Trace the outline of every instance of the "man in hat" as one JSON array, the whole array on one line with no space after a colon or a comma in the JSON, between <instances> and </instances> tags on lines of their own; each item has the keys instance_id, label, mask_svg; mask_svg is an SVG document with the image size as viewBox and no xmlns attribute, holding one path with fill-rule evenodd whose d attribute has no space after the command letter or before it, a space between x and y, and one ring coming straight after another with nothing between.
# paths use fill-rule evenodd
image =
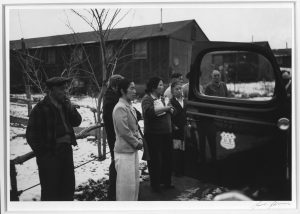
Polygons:
<instances>
[{"instance_id":1,"label":"man in hat","mask_svg":"<svg viewBox=\"0 0 300 214\"><path fill-rule=\"evenodd\" d=\"M71 145L77 145L73 127L79 126L82 120L81 116L78 112L75 107L70 101L66 94L67 84L71 79L60 77L53 77L46 81L47 88L49 89L47 96L34 107L29 117L29 121L26 131L26 138L28 143L36 155L37 166L38 165L41 188L41 201L72 201L73 199L75 188L75 181L73 157L73 153Z\"/></svg>"}]
</instances>

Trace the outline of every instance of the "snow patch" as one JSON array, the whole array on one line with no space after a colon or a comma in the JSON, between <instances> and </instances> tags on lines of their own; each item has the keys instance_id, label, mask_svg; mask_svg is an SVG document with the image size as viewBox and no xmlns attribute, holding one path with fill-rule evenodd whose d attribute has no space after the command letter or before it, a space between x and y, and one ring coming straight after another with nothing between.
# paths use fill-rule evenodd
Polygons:
<instances>
[{"instance_id":1,"label":"snow patch","mask_svg":"<svg viewBox=\"0 0 300 214\"><path fill-rule=\"evenodd\" d=\"M200 188L191 188L186 190L183 193L177 197L176 200L182 201L186 201L187 199L192 201L195 200L199 200L199 198L197 197L193 197Z\"/></svg>"}]
</instances>

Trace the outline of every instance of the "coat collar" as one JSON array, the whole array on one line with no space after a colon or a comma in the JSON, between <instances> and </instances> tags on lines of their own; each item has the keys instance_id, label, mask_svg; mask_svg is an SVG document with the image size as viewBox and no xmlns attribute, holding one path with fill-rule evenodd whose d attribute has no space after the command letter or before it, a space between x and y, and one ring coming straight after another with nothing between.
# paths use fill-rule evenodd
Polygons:
<instances>
[{"instance_id":1,"label":"coat collar","mask_svg":"<svg viewBox=\"0 0 300 214\"><path fill-rule=\"evenodd\" d=\"M58 106L55 105L52 101L52 100L49 95L48 96L47 94L43 100L44 104L45 104L53 109L58 109ZM64 109L64 107L65 106L61 105L62 109Z\"/></svg>"},{"instance_id":2,"label":"coat collar","mask_svg":"<svg viewBox=\"0 0 300 214\"><path fill-rule=\"evenodd\" d=\"M131 103L130 103L126 100L121 97L119 98L119 102L120 102L126 105L126 106L131 107L132 106Z\"/></svg>"},{"instance_id":3,"label":"coat collar","mask_svg":"<svg viewBox=\"0 0 300 214\"><path fill-rule=\"evenodd\" d=\"M150 92L150 97L154 100L160 99L157 97L151 93Z\"/></svg>"},{"instance_id":4,"label":"coat collar","mask_svg":"<svg viewBox=\"0 0 300 214\"><path fill-rule=\"evenodd\" d=\"M56 101L53 97L49 96L49 99L52 104L57 108L61 108L62 105Z\"/></svg>"},{"instance_id":5,"label":"coat collar","mask_svg":"<svg viewBox=\"0 0 300 214\"><path fill-rule=\"evenodd\" d=\"M51 100L50 96L48 95L46 95L43 101L44 103L48 105L55 106Z\"/></svg>"},{"instance_id":6,"label":"coat collar","mask_svg":"<svg viewBox=\"0 0 300 214\"><path fill-rule=\"evenodd\" d=\"M172 97L171 100L172 105L177 106L177 108L183 109L183 108L179 102L179 100L178 100L174 97Z\"/></svg>"},{"instance_id":7,"label":"coat collar","mask_svg":"<svg viewBox=\"0 0 300 214\"><path fill-rule=\"evenodd\" d=\"M130 103L126 100L122 98L119 98L119 102L124 103L122 104L126 104L124 105L129 108L132 114L135 118L137 121L137 117L136 112L131 103L130 101Z\"/></svg>"}]
</instances>

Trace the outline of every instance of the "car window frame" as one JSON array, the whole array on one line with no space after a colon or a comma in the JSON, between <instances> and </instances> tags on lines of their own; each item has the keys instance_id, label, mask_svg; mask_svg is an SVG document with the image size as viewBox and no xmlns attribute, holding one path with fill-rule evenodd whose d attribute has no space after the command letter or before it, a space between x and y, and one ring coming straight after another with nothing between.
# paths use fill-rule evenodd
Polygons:
<instances>
[{"instance_id":1,"label":"car window frame","mask_svg":"<svg viewBox=\"0 0 300 214\"><path fill-rule=\"evenodd\" d=\"M281 100L282 98L286 97L286 91L283 91L282 86L283 84L282 79L279 75L280 70L278 65L276 62L274 55L271 57L264 48L257 45L252 44L248 47L247 45L233 46L228 45L228 46L213 47L205 48L204 50L200 50L197 54L191 67L191 80L192 84L191 84L190 88L193 92L194 96L198 99L204 101L218 102L219 103L236 104L258 106L267 106L272 105L277 102ZM200 77L199 72L195 72L194 70L199 70L202 60L206 54L215 51L246 51L255 53L260 54L266 58L270 63L272 67L274 75L275 83L274 94L271 100L267 100L255 101L251 100L231 98L226 97L210 96L201 94L197 86L199 85L199 79Z\"/></svg>"}]
</instances>

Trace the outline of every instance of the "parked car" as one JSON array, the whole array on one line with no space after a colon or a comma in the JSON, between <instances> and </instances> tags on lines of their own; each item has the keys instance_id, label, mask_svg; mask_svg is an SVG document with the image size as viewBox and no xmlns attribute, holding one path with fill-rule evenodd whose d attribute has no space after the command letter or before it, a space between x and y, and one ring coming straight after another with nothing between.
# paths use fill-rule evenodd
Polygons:
<instances>
[{"instance_id":1,"label":"parked car","mask_svg":"<svg viewBox=\"0 0 300 214\"><path fill-rule=\"evenodd\" d=\"M250 43L214 42L196 42L192 48L192 62L190 74L189 92L186 104L187 125L186 130L186 156L185 160L186 174L235 189L240 188L251 188L260 191L262 199L273 200L291 200L291 97L287 95L280 69L270 48Z\"/></svg>"}]
</instances>

